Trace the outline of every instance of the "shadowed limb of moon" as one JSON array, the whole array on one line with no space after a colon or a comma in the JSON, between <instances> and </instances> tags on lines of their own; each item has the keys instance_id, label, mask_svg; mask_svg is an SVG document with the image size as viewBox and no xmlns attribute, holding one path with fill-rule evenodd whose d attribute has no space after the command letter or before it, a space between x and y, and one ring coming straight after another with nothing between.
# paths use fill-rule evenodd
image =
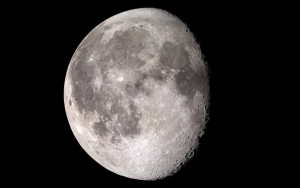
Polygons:
<instances>
[{"instance_id":1,"label":"shadowed limb of moon","mask_svg":"<svg viewBox=\"0 0 300 188\"><path fill-rule=\"evenodd\" d=\"M68 68L65 81L64 97L66 112L72 130L81 147L96 161L110 171L129 178L144 180L155 180L169 176L177 172L183 163L187 162L193 155L194 150L198 148L198 139L203 133L208 118L207 109L209 102L209 88L207 68L203 60L202 55L192 33L187 31L188 27L176 17L162 10L146 8L141 8L120 13L106 20L92 30L84 39L75 51Z\"/></svg>"}]
</instances>

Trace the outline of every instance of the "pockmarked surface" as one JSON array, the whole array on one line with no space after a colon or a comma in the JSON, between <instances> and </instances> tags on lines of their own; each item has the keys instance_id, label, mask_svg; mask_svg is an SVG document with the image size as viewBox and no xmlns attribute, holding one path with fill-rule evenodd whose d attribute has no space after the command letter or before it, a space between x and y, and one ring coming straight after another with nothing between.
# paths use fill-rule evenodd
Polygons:
<instances>
[{"instance_id":1,"label":"pockmarked surface","mask_svg":"<svg viewBox=\"0 0 300 188\"><path fill-rule=\"evenodd\" d=\"M67 117L72 130L80 145L94 160L107 169L119 175L134 179L145 180L152 180L161 179L177 172L183 163L187 162L193 155L194 150L198 148L198 139L203 135L208 116L207 109L209 105L209 85L206 65L203 60L199 45L186 25L178 18L163 10L148 8L141 8L120 13L106 20L93 29L82 41L73 55L66 74L64 89L64 100Z\"/></svg>"}]
</instances>

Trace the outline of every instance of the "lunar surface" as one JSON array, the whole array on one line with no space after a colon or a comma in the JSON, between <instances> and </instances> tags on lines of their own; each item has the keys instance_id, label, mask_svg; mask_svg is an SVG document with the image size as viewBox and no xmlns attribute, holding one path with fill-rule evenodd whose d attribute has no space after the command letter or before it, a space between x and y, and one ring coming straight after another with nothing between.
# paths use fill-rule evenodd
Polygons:
<instances>
[{"instance_id":1,"label":"lunar surface","mask_svg":"<svg viewBox=\"0 0 300 188\"><path fill-rule=\"evenodd\" d=\"M97 26L85 37L76 50L69 64L65 79L64 92L64 101L67 117L72 130L81 147L96 161L105 168L119 175L133 179L144 180L153 180L162 179L175 173L190 159L199 145L198 140L204 133L208 115L209 99L209 78L207 74L207 67L199 46L194 36L185 23L175 16L163 10L150 8L142 8L126 11L111 17Z\"/></svg>"}]
</instances>

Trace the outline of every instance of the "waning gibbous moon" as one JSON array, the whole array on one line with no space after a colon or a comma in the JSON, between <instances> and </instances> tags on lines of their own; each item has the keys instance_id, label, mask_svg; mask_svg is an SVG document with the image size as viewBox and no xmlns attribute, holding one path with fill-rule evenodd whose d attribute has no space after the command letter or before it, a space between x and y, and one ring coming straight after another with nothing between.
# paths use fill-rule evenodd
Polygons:
<instances>
[{"instance_id":1,"label":"waning gibbous moon","mask_svg":"<svg viewBox=\"0 0 300 188\"><path fill-rule=\"evenodd\" d=\"M161 179L174 174L181 168L181 164L186 163L193 155L199 144L198 139L203 135L208 116L207 109L209 105L209 86L207 70L200 48L193 34L186 25L177 17L163 10L151 8L141 8L123 12L109 18L97 26L85 37L76 50L69 64L65 79L64 92L64 101L67 117L72 130L81 147L96 161L105 168L119 175L133 179L144 180L154 180Z\"/></svg>"}]
</instances>

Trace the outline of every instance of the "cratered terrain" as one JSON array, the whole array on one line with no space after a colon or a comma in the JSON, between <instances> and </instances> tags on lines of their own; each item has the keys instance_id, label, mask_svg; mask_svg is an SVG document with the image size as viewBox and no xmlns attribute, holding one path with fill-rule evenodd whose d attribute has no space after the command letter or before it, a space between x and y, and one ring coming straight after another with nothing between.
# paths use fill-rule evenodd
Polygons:
<instances>
[{"instance_id":1,"label":"cratered terrain","mask_svg":"<svg viewBox=\"0 0 300 188\"><path fill-rule=\"evenodd\" d=\"M72 130L81 147L96 161L105 168L124 177L141 180L152 180L161 179L176 173L193 155L198 146L198 139L203 135L208 118L209 96L209 78L207 72L207 67L199 46L193 34L186 25L177 17L163 10L150 8L141 8L126 11L111 17L94 28L82 41L73 55L66 74L64 89L64 101L67 117Z\"/></svg>"}]
</instances>

